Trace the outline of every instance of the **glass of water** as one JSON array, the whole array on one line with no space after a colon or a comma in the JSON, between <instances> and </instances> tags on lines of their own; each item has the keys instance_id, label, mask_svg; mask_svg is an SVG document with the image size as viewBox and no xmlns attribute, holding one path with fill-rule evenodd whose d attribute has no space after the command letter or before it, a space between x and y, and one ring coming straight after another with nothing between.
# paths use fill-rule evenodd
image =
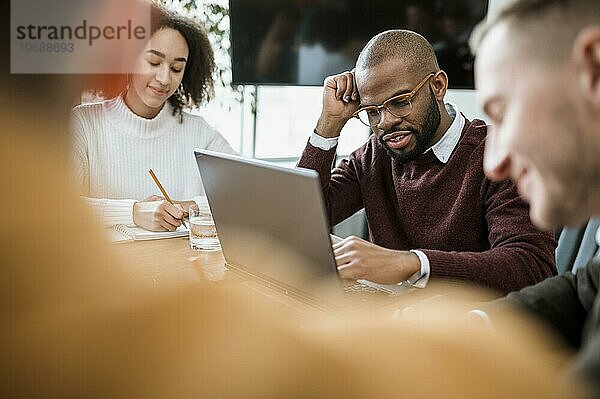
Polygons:
<instances>
[{"instance_id":1,"label":"glass of water","mask_svg":"<svg viewBox=\"0 0 600 399\"><path fill-rule=\"evenodd\" d=\"M196 204L189 207L189 232L190 248L198 250L220 250L221 248L213 218L210 210L203 207L200 207Z\"/></svg>"}]
</instances>

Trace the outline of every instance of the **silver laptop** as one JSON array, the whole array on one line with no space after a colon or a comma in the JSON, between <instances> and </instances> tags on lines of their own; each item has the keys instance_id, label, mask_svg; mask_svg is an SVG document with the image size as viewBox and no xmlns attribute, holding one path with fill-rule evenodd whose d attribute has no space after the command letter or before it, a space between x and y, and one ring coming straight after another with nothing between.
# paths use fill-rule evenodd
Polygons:
<instances>
[{"instance_id":1,"label":"silver laptop","mask_svg":"<svg viewBox=\"0 0 600 399\"><path fill-rule=\"evenodd\" d=\"M323 304L336 305L344 296L342 283L338 276L318 174L315 170L299 168L291 169L256 160L204 150L195 150L196 159L218 233L225 259L228 267L261 280L266 284L319 307ZM403 287L385 286L366 282L370 286L388 294L395 294L403 291Z\"/></svg>"}]
</instances>

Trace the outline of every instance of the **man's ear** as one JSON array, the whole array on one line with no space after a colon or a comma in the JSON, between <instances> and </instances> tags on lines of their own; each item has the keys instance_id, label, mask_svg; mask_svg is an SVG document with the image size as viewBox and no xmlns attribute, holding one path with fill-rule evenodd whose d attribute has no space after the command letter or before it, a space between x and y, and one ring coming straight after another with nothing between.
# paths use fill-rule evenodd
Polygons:
<instances>
[{"instance_id":1,"label":"man's ear","mask_svg":"<svg viewBox=\"0 0 600 399\"><path fill-rule=\"evenodd\" d=\"M432 89L435 96L437 100L443 100L447 90L448 86L448 76L443 70L439 70L436 74L431 81Z\"/></svg>"},{"instance_id":2,"label":"man's ear","mask_svg":"<svg viewBox=\"0 0 600 399\"><path fill-rule=\"evenodd\" d=\"M581 31L576 38L573 47L573 57L579 74L578 83L582 91L582 95L590 101L596 109L600 109L600 25L589 27Z\"/></svg>"}]
</instances>

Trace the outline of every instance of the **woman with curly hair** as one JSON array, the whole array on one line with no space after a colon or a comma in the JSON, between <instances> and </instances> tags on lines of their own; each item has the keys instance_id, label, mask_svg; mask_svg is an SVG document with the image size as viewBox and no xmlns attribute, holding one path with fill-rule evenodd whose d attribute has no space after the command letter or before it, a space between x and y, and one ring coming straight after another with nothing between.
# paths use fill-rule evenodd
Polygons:
<instances>
[{"instance_id":1,"label":"woman with curly hair","mask_svg":"<svg viewBox=\"0 0 600 399\"><path fill-rule=\"evenodd\" d=\"M136 225L152 231L175 230L180 224L185 211L194 202L205 202L204 192L193 152L194 147L229 153L234 152L226 140L201 117L186 112L185 108L197 106L208 100L213 92L214 55L206 33L202 27L191 19L175 14L154 3L151 7L151 37L141 54L136 59L124 91L117 97L101 102L77 106L73 110L72 126L73 140L73 164L80 193L95 209L105 226L119 224ZM173 199L175 206L156 195L158 191L148 172L150 168L154 170Z\"/></svg>"}]
</instances>

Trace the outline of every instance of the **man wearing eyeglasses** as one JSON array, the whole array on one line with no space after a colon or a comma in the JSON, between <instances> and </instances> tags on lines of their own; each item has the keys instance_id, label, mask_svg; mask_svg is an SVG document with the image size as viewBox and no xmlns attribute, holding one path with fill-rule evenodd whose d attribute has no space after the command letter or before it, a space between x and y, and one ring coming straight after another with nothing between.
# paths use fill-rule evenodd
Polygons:
<instances>
[{"instance_id":1,"label":"man wearing eyeglasses","mask_svg":"<svg viewBox=\"0 0 600 399\"><path fill-rule=\"evenodd\" d=\"M409 283L417 287L425 287L431 277L467 281L504 293L522 288L556 274L554 255L556 243L550 234L537 231L529 221L527 204L519 198L512 182L492 182L484 176L482 164L486 124L480 120L467 121L455 105L445 103L444 98L448 85L448 77L439 67L431 45L421 35L405 30L392 30L376 35L362 50L354 71L328 77L324 84L322 114L297 166L319 171L330 224L335 225L364 207L369 226L371 242L352 236L333 246L340 276L349 279L364 279L383 284ZM373 130L369 140L331 171L338 138L343 127L354 116Z\"/></svg>"}]
</instances>

